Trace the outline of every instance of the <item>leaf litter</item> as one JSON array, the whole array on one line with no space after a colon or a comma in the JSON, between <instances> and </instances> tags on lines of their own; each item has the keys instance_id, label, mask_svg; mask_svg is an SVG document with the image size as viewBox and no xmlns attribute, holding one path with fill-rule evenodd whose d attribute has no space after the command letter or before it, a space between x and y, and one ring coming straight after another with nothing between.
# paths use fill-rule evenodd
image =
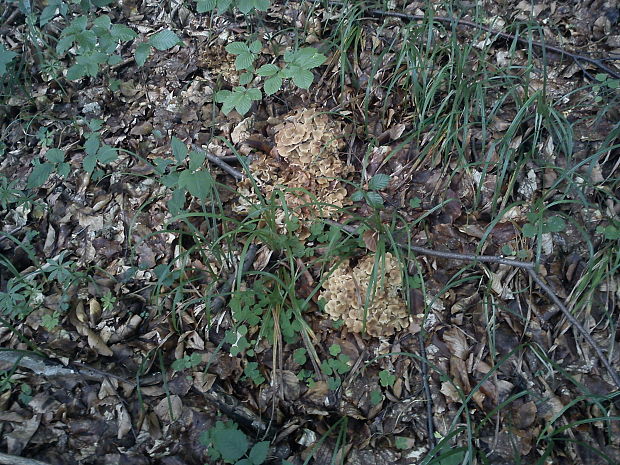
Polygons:
<instances>
[{"instance_id":1,"label":"leaf litter","mask_svg":"<svg viewBox=\"0 0 620 465\"><path fill-rule=\"evenodd\" d=\"M374 320L365 294L373 279L372 254L384 253L385 263L396 260L386 251L386 242L408 242L442 251L539 260L540 274L603 349L614 341L620 285L617 277L617 148L609 148L609 134L617 130L617 111L598 112L591 89L583 84L601 71L592 64L564 61L557 53L547 53L545 72L535 72L527 84L503 97L506 87L489 88L486 104L498 104L489 124L468 124L465 131L441 125L454 115L445 84L434 87L447 61L455 59L444 48L457 36L459 47L475 46L467 71L475 74L494 64L518 76L533 62L534 69L543 69L543 55L516 49L505 38L467 28L457 34L444 23L429 28L436 56L409 48L401 30L411 27L403 18L365 16L352 37L356 50L339 49L318 69L310 92L286 84L280 96L267 97L253 106L251 120L233 111L225 116L213 99L221 85L232 87L241 79L226 45L244 39L255 27L242 14L209 18L177 3L169 12L154 4L125 5L122 12L143 35L168 22L182 27L184 46L154 52L142 69L130 61L115 69L122 83L117 93L93 79L89 87L71 84L64 95L53 81L39 82L34 107L15 95L2 110L13 117L53 105L54 118L39 118L32 130L22 130L24 120L2 126L6 148L0 171L17 189L25 189L34 157L46 158L45 136L57 132L64 134L58 146L72 170L65 178L54 174L37 190L35 202L3 209L1 252L19 275L30 282L30 311L20 323L0 328L1 347L13 350L37 349L50 359L2 357L1 446L8 454L32 457L49 463L200 463L210 462L201 434L223 417L235 421L255 441L272 441L269 457L299 463L419 463L432 447L435 455L461 459L468 440L464 430L476 436L474 463L533 463L546 454L559 462L593 463L604 455L611 464L620 457L615 388L590 346L524 272L495 263L470 266L448 258L413 255L388 283L403 324L391 324L389 331L361 331L359 314L340 319L317 291L321 284L329 293L340 275L350 285L336 302L356 301L363 325ZM570 45L572 50L617 54L620 32L615 9L580 5L577 12L558 2L534 5L514 2L502 9L492 2L481 3L487 27L538 40L542 32L513 25L539 23L546 41ZM286 25L306 25L308 45L326 41L345 13L332 6L274 2L258 35L267 37ZM274 211L265 211L253 226L261 232L274 216L277 240L254 235L250 241L262 246L256 261L247 259L248 238L217 239L229 229L217 221L217 202L197 201L207 183L219 183L223 216L240 222L265 206L265 198L282 200ZM115 147L118 157L99 158L96 170L81 170L86 154L78 148L93 127L68 123L72 119L101 120L99 147ZM241 162L245 179L238 182L196 154L192 160L192 146ZM281 308L268 297L284 291L275 279L258 288L258 271L287 276L282 270L296 271ZM294 45L290 35L279 34L263 50L270 60ZM363 241L346 235L346 231L320 219L358 223L365 218ZM423 3L392 2L394 10L416 15L431 13ZM542 102L526 99L542 90L560 109L548 116ZM11 271L3 263L0 284L4 299L12 295ZM421 93L398 72L409 67L417 69L419 82L426 82ZM389 183L372 189L372 177L387 174ZM177 157L171 135L190 150ZM620 364L616 350L606 355L617 371ZM283 250L293 250L297 269L287 262ZM303 325L286 307L303 309ZM356 279L356 268L371 267L364 279ZM573 139L563 136L565 114ZM235 271L245 267L253 271L239 279ZM366 201L350 199L357 188ZM421 60L428 59L434 69L424 70ZM184 217L183 211L213 213ZM437 5L434 14L451 16Z\"/></svg>"}]
</instances>

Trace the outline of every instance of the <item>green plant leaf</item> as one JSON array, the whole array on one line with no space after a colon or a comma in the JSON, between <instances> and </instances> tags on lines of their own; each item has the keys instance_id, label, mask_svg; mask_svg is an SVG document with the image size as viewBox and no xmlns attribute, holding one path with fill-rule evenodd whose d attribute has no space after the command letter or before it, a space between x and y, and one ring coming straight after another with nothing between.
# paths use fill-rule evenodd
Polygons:
<instances>
[{"instance_id":1,"label":"green plant leaf","mask_svg":"<svg viewBox=\"0 0 620 465\"><path fill-rule=\"evenodd\" d=\"M251 52L245 52L237 55L235 60L235 64L236 70L243 70L252 68L255 57Z\"/></svg>"},{"instance_id":2,"label":"green plant leaf","mask_svg":"<svg viewBox=\"0 0 620 465\"><path fill-rule=\"evenodd\" d=\"M251 72L246 72L242 74L241 74L239 78L239 84L242 86L244 86L248 84L252 81L253 77L253 73Z\"/></svg>"},{"instance_id":3,"label":"green plant leaf","mask_svg":"<svg viewBox=\"0 0 620 465\"><path fill-rule=\"evenodd\" d=\"M176 161L180 164L184 161L187 155L188 151L187 147L184 142L177 138L178 137L173 136L171 140L171 145L172 151Z\"/></svg>"},{"instance_id":4,"label":"green plant leaf","mask_svg":"<svg viewBox=\"0 0 620 465\"><path fill-rule=\"evenodd\" d=\"M341 349L340 345L336 344L332 344L329 348L329 352L332 356L336 356L341 353L342 349Z\"/></svg>"},{"instance_id":5,"label":"green plant leaf","mask_svg":"<svg viewBox=\"0 0 620 465\"><path fill-rule=\"evenodd\" d=\"M525 237L530 238L536 237L538 233L538 229L535 224L529 223L527 223L523 225L522 229L522 233Z\"/></svg>"},{"instance_id":6,"label":"green plant leaf","mask_svg":"<svg viewBox=\"0 0 620 465\"><path fill-rule=\"evenodd\" d=\"M388 185L390 180L390 176L385 174L375 174L370 180L368 184L368 188L372 190L380 190L385 189Z\"/></svg>"},{"instance_id":7,"label":"green plant leaf","mask_svg":"<svg viewBox=\"0 0 620 465\"><path fill-rule=\"evenodd\" d=\"M54 163L36 163L33 168L33 169L28 179L26 188L37 188L43 185L47 180L51 174L54 170Z\"/></svg>"},{"instance_id":8,"label":"green plant leaf","mask_svg":"<svg viewBox=\"0 0 620 465\"><path fill-rule=\"evenodd\" d=\"M307 47L298 50L293 56L292 62L301 67L307 70L317 67L323 64L326 60L326 56L318 52L315 48Z\"/></svg>"},{"instance_id":9,"label":"green plant leaf","mask_svg":"<svg viewBox=\"0 0 620 465\"><path fill-rule=\"evenodd\" d=\"M62 150L54 148L48 150L45 154L45 156L49 162L54 163L60 163L64 162L65 152Z\"/></svg>"},{"instance_id":10,"label":"green plant leaf","mask_svg":"<svg viewBox=\"0 0 620 465\"><path fill-rule=\"evenodd\" d=\"M237 41L229 44L225 47L225 50L229 53L236 55L238 55L246 53L251 53L250 49L246 43Z\"/></svg>"},{"instance_id":11,"label":"green plant leaf","mask_svg":"<svg viewBox=\"0 0 620 465\"><path fill-rule=\"evenodd\" d=\"M311 85L314 78L313 73L305 69L299 68L294 71L292 75L293 81L297 87L304 89L308 89Z\"/></svg>"},{"instance_id":12,"label":"green plant leaf","mask_svg":"<svg viewBox=\"0 0 620 465\"><path fill-rule=\"evenodd\" d=\"M560 232L565 230L566 228L566 224L563 218L559 216L556 215L549 218L546 223L546 228L548 232Z\"/></svg>"},{"instance_id":13,"label":"green plant leaf","mask_svg":"<svg viewBox=\"0 0 620 465\"><path fill-rule=\"evenodd\" d=\"M255 72L259 75L266 77L275 75L280 69L277 65L273 64L266 64L262 66Z\"/></svg>"},{"instance_id":14,"label":"green plant leaf","mask_svg":"<svg viewBox=\"0 0 620 465\"><path fill-rule=\"evenodd\" d=\"M262 47L262 43L258 40L255 40L257 41L253 41L249 46L250 53L257 54L261 51Z\"/></svg>"},{"instance_id":15,"label":"green plant leaf","mask_svg":"<svg viewBox=\"0 0 620 465\"><path fill-rule=\"evenodd\" d=\"M117 150L113 147L103 144L97 152L97 156L98 162L104 165L116 160L118 156Z\"/></svg>"},{"instance_id":16,"label":"green plant leaf","mask_svg":"<svg viewBox=\"0 0 620 465\"><path fill-rule=\"evenodd\" d=\"M383 200L382 196L378 193L373 191L366 193L368 205L374 208L379 208L383 206Z\"/></svg>"},{"instance_id":17,"label":"green plant leaf","mask_svg":"<svg viewBox=\"0 0 620 465\"><path fill-rule=\"evenodd\" d=\"M135 50L134 56L136 63L141 68L145 63L150 54L151 54L152 48L151 44L147 42L143 42L138 45Z\"/></svg>"},{"instance_id":18,"label":"green plant leaf","mask_svg":"<svg viewBox=\"0 0 620 465\"><path fill-rule=\"evenodd\" d=\"M0 44L0 76L5 75L7 66L17 55L17 53L12 51L7 50L4 45Z\"/></svg>"},{"instance_id":19,"label":"green plant leaf","mask_svg":"<svg viewBox=\"0 0 620 465\"><path fill-rule=\"evenodd\" d=\"M153 47L161 51L167 50L182 42L178 36L173 31L165 29L157 33L150 37L149 42Z\"/></svg>"},{"instance_id":20,"label":"green plant leaf","mask_svg":"<svg viewBox=\"0 0 620 465\"><path fill-rule=\"evenodd\" d=\"M200 14L208 12L213 10L216 6L216 0L197 0L196 5L197 12Z\"/></svg>"},{"instance_id":21,"label":"green plant leaf","mask_svg":"<svg viewBox=\"0 0 620 465\"><path fill-rule=\"evenodd\" d=\"M364 197L364 193L362 191L358 190L356 190L351 196L351 200L355 202L362 201Z\"/></svg>"},{"instance_id":22,"label":"green plant leaf","mask_svg":"<svg viewBox=\"0 0 620 465\"><path fill-rule=\"evenodd\" d=\"M279 91L282 86L282 79L277 75L268 79L264 82L263 89L268 97L269 96L274 94Z\"/></svg>"},{"instance_id":23,"label":"green plant leaf","mask_svg":"<svg viewBox=\"0 0 620 465\"><path fill-rule=\"evenodd\" d=\"M246 92L248 96L251 100L261 100L262 98L262 94L260 90L261 89L253 88L248 88Z\"/></svg>"},{"instance_id":24,"label":"green plant leaf","mask_svg":"<svg viewBox=\"0 0 620 465\"><path fill-rule=\"evenodd\" d=\"M175 189L167 203L167 205L171 214L176 215L180 214L183 210L185 203L185 189L180 187Z\"/></svg>"},{"instance_id":25,"label":"green plant leaf","mask_svg":"<svg viewBox=\"0 0 620 465\"><path fill-rule=\"evenodd\" d=\"M204 170L193 172L186 170L179 175L179 186L187 189L190 194L201 200L205 200L210 196L213 182L212 177L209 172Z\"/></svg>"},{"instance_id":26,"label":"green plant leaf","mask_svg":"<svg viewBox=\"0 0 620 465\"><path fill-rule=\"evenodd\" d=\"M212 436L214 445L222 456L223 460L229 463L234 463L246 453L249 447L248 439L244 433L236 429L215 430Z\"/></svg>"},{"instance_id":27,"label":"green plant leaf","mask_svg":"<svg viewBox=\"0 0 620 465\"><path fill-rule=\"evenodd\" d=\"M270 443L269 441L263 441L255 444L252 448L250 452L248 457L253 465L262 465L266 461L269 449Z\"/></svg>"},{"instance_id":28,"label":"green plant leaf","mask_svg":"<svg viewBox=\"0 0 620 465\"><path fill-rule=\"evenodd\" d=\"M122 24L115 24L110 27L110 32L113 38L120 41L125 42L135 39L137 35L132 29Z\"/></svg>"}]
</instances>

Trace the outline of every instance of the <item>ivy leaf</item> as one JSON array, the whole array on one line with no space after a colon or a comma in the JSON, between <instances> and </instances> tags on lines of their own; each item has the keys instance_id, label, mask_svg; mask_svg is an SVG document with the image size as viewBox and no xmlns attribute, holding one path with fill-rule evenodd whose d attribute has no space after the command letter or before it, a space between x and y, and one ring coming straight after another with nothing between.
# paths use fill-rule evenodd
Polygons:
<instances>
[{"instance_id":1,"label":"ivy leaf","mask_svg":"<svg viewBox=\"0 0 620 465\"><path fill-rule=\"evenodd\" d=\"M172 31L167 29L159 32L150 37L149 42L153 47L161 51L167 50L182 42L178 36Z\"/></svg>"},{"instance_id":2,"label":"ivy leaf","mask_svg":"<svg viewBox=\"0 0 620 465\"><path fill-rule=\"evenodd\" d=\"M385 189L388 185L390 180L390 176L385 174L376 174L369 180L368 188L372 190L380 190Z\"/></svg>"}]
</instances>

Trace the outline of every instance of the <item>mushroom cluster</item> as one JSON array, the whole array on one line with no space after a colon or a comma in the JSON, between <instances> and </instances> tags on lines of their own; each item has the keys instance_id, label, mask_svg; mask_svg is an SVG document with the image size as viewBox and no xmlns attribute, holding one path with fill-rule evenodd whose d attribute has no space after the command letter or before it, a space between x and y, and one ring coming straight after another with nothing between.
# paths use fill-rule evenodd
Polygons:
<instances>
[{"instance_id":1,"label":"mushroom cluster","mask_svg":"<svg viewBox=\"0 0 620 465\"><path fill-rule=\"evenodd\" d=\"M297 232L303 239L306 224L318 217L325 218L338 219L340 209L344 206L350 204L345 187L341 179L346 179L354 169L338 158L338 153L345 146L342 137L344 131L341 123L333 120L326 114L313 109L301 109L284 118L283 122L274 127L275 148L270 154L258 153L252 162L251 167L252 176L265 198L270 198L276 190L282 192L287 207L300 221L302 227ZM235 211L248 212L257 202L257 197L253 190L252 180L246 179L237 184L241 199ZM279 227L284 228L284 211L276 213L276 222Z\"/></svg>"},{"instance_id":2,"label":"mushroom cluster","mask_svg":"<svg viewBox=\"0 0 620 465\"><path fill-rule=\"evenodd\" d=\"M366 332L374 337L389 336L409 325L409 313L405 302L400 294L402 283L401 269L398 262L390 253L386 253L384 257L378 257L375 272L375 255L369 255L361 259L357 265L353 267L347 262L340 265L323 284L323 290L320 297L326 301L325 310L333 320L342 319L349 330L355 332L362 332L365 323ZM374 276L374 292L370 292L370 299L366 300L372 276Z\"/></svg>"}]
</instances>

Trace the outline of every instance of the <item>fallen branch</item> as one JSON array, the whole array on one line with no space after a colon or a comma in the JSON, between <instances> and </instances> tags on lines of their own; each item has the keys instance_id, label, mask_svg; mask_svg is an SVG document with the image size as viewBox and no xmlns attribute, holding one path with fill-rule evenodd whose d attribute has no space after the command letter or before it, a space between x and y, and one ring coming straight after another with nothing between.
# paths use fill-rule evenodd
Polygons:
<instances>
[{"instance_id":1,"label":"fallen branch","mask_svg":"<svg viewBox=\"0 0 620 465\"><path fill-rule=\"evenodd\" d=\"M398 246L406 250L410 250L421 255L431 256L474 263L479 262L503 264L520 268L527 270L532 279L547 295L556 306L557 306L567 319L578 331L592 348L601 362L608 372L616 386L620 389L620 378L603 352L580 322L574 317L553 291L540 277L535 271L536 263L511 260L498 256L468 254L463 254L451 252L443 252L423 247L397 243ZM357 234L358 227L346 225L330 220L326 220L327 223L340 228L352 234Z\"/></svg>"}]
</instances>

